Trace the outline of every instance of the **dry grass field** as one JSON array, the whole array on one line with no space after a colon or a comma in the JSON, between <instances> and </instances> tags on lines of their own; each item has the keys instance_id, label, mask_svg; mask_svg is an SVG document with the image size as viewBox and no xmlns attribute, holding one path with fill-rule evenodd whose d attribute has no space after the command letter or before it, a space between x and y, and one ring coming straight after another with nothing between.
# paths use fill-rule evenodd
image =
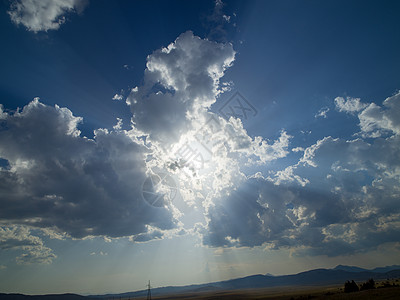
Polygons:
<instances>
[{"instance_id":1,"label":"dry grass field","mask_svg":"<svg viewBox=\"0 0 400 300\"><path fill-rule=\"evenodd\" d=\"M154 297L151 299L158 300L171 300L175 299L202 300L226 300L231 299L235 300L242 299L250 299L259 300L263 299L276 300L295 300L318 299L346 300L357 299L400 299L400 286L381 288L351 293L343 293L343 285L338 286L312 287L289 287L269 288L253 290L245 290L225 291L191 293ZM144 300L146 297L142 298L134 298L137 299ZM382 284L378 283L378 287Z\"/></svg>"}]
</instances>

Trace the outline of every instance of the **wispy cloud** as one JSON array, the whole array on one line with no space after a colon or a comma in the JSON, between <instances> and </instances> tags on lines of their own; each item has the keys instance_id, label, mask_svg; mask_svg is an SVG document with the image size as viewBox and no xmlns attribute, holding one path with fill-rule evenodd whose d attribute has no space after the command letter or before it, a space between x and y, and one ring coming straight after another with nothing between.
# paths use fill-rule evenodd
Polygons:
<instances>
[{"instance_id":1,"label":"wispy cloud","mask_svg":"<svg viewBox=\"0 0 400 300\"><path fill-rule=\"evenodd\" d=\"M214 0L214 7L212 13L205 18L205 27L209 30L208 37L209 39L219 41L223 41L223 42L227 41L228 30L228 26L237 26L233 21L237 15L234 14L231 16L225 13L224 14L224 9L225 3L221 0Z\"/></svg>"},{"instance_id":2,"label":"wispy cloud","mask_svg":"<svg viewBox=\"0 0 400 300\"><path fill-rule=\"evenodd\" d=\"M90 256L106 256L109 254L106 252L100 251L98 252L92 252L91 251Z\"/></svg>"},{"instance_id":3,"label":"wispy cloud","mask_svg":"<svg viewBox=\"0 0 400 300\"><path fill-rule=\"evenodd\" d=\"M47 264L51 263L57 256L53 253L52 249L45 246L41 238L32 234L28 227L24 226L0 226L0 249L5 250L21 250L24 252L16 258L16 262L19 264L44 263Z\"/></svg>"},{"instance_id":4,"label":"wispy cloud","mask_svg":"<svg viewBox=\"0 0 400 300\"><path fill-rule=\"evenodd\" d=\"M323 107L325 108L321 108L315 115L315 118L327 118L327 113L328 113L330 109L327 107Z\"/></svg>"},{"instance_id":5,"label":"wispy cloud","mask_svg":"<svg viewBox=\"0 0 400 300\"><path fill-rule=\"evenodd\" d=\"M123 95L119 94L115 94L112 99L112 100L119 101L123 100Z\"/></svg>"}]
</instances>

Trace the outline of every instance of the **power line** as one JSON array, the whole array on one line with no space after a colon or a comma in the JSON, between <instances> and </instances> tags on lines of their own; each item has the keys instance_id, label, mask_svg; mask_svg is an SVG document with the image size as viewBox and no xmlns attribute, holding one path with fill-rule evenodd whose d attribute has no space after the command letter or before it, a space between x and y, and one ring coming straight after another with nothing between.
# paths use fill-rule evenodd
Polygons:
<instances>
[{"instance_id":1,"label":"power line","mask_svg":"<svg viewBox=\"0 0 400 300\"><path fill-rule=\"evenodd\" d=\"M150 279L147 286L148 287L147 298L147 300L151 300L151 290Z\"/></svg>"}]
</instances>

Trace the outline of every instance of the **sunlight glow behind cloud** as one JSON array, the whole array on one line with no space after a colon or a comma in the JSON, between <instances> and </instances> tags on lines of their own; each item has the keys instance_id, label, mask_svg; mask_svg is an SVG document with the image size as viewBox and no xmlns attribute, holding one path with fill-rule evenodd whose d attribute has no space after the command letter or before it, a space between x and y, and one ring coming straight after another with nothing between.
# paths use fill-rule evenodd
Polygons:
<instances>
[{"instance_id":1,"label":"sunlight glow behind cloud","mask_svg":"<svg viewBox=\"0 0 400 300\"><path fill-rule=\"evenodd\" d=\"M227 119L209 110L223 92L221 80L226 69L233 66L235 55L232 44L212 42L198 37L188 30L168 46L155 51L149 55L142 85L133 89L126 100L132 112L132 127L128 130L121 129L122 120L111 130L98 128L92 139L82 136L78 128L82 120L66 108L48 106L35 99L20 111L8 112L1 106L0 157L8 163L1 168L1 219L8 224L0 229L0 238L8 248L20 248L26 251L16 262L51 262L56 256L39 238L29 234L31 229L52 230L63 238L88 238L95 237L116 238L127 237L133 242L143 242L184 234L198 235L206 247L250 247L263 246L269 249L289 249L300 255L308 254L339 255L374 249L384 243L394 241L400 230L398 208L400 167L398 158L399 140L399 93L385 100L382 107L353 98L336 98L334 102L339 111L359 118L360 130L351 141L327 136L301 150L303 154L297 162L277 171L268 170L268 164L289 156L292 136L282 129L274 142L261 136L250 136L239 118L231 117ZM160 207L151 206L142 197L143 185L148 175L165 172L178 180L179 194L184 203L180 206L171 199ZM197 210L204 216L202 221L189 225L181 221L188 209ZM201 165L190 164L181 150L194 149L201 154ZM245 167L265 166L264 172L251 173ZM202 144L204 136L212 142L209 149ZM299 145L294 145L293 152L300 150ZM158 185L161 191L169 186Z\"/></svg>"}]
</instances>

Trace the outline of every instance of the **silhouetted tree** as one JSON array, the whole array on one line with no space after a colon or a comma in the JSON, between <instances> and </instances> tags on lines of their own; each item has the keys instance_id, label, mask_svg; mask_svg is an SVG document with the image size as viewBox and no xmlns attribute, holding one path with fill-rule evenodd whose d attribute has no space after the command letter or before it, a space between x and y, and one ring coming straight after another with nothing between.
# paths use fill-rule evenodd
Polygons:
<instances>
[{"instance_id":1,"label":"silhouetted tree","mask_svg":"<svg viewBox=\"0 0 400 300\"><path fill-rule=\"evenodd\" d=\"M346 281L344 287L344 292L346 293L355 292L359 291L359 287L358 286L354 281L353 279L350 283L350 281Z\"/></svg>"},{"instance_id":2,"label":"silhouetted tree","mask_svg":"<svg viewBox=\"0 0 400 300\"><path fill-rule=\"evenodd\" d=\"M361 285L360 290L364 290L373 289L375 288L375 282L372 278L370 279L366 282Z\"/></svg>"}]
</instances>

